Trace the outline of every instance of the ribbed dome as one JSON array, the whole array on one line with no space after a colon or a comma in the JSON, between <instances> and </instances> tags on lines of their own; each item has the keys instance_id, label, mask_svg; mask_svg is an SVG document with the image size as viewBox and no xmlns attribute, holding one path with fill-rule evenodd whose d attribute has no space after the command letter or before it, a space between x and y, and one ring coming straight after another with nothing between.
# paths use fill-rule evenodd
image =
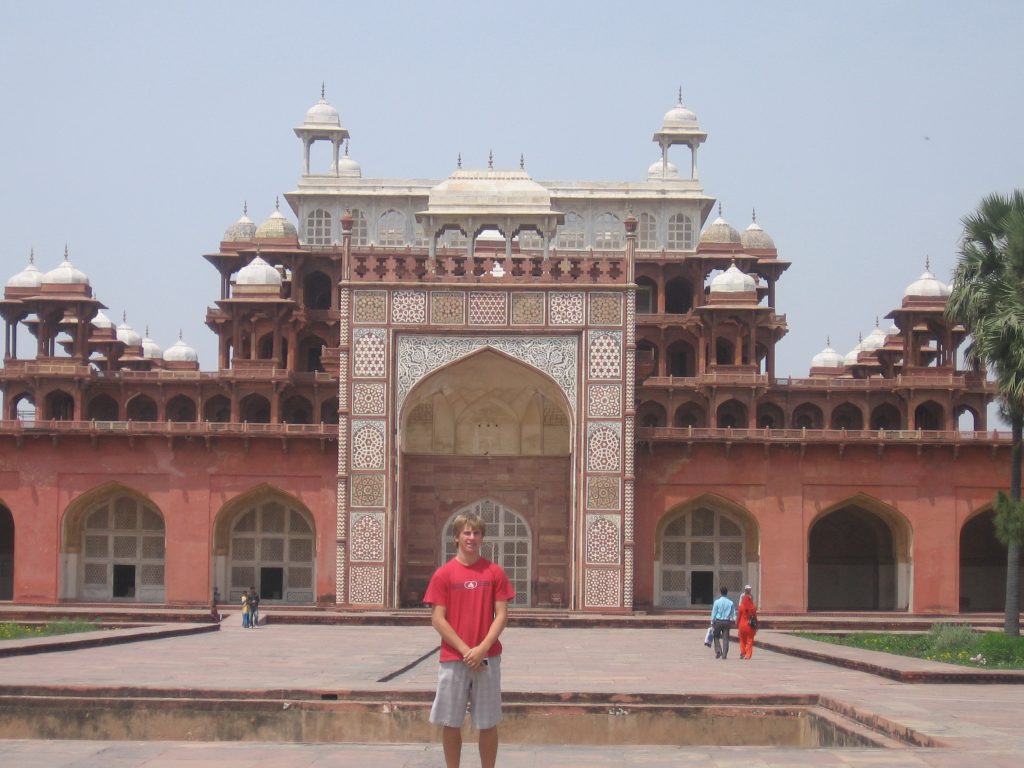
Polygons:
<instances>
[{"instance_id":1,"label":"ribbed dome","mask_svg":"<svg viewBox=\"0 0 1024 768\"><path fill-rule=\"evenodd\" d=\"M102 311L98 311L96 315L91 322L92 326L97 329L107 329L114 328L114 323Z\"/></svg>"},{"instance_id":2,"label":"ribbed dome","mask_svg":"<svg viewBox=\"0 0 1024 768\"><path fill-rule=\"evenodd\" d=\"M811 368L841 368L844 364L844 357L834 349L827 343L825 348L813 357L811 363Z\"/></svg>"},{"instance_id":3,"label":"ribbed dome","mask_svg":"<svg viewBox=\"0 0 1024 768\"><path fill-rule=\"evenodd\" d=\"M175 343L163 353L163 360L170 362L197 362L198 358L194 349L188 345L180 337Z\"/></svg>"},{"instance_id":4,"label":"ribbed dome","mask_svg":"<svg viewBox=\"0 0 1024 768\"><path fill-rule=\"evenodd\" d=\"M281 285L282 281L281 274L258 254L251 262L240 270L235 281L237 285Z\"/></svg>"},{"instance_id":5,"label":"ribbed dome","mask_svg":"<svg viewBox=\"0 0 1024 768\"><path fill-rule=\"evenodd\" d=\"M309 126L339 128L341 124L339 112L322 97L319 101L315 104L306 112L304 120L304 126Z\"/></svg>"},{"instance_id":6,"label":"ribbed dome","mask_svg":"<svg viewBox=\"0 0 1024 768\"><path fill-rule=\"evenodd\" d=\"M65 252L64 261L57 267L44 274L42 280L42 284L66 284L89 285L89 281L86 274L75 268L68 258L67 252Z\"/></svg>"},{"instance_id":7,"label":"ribbed dome","mask_svg":"<svg viewBox=\"0 0 1024 768\"><path fill-rule=\"evenodd\" d=\"M125 321L118 325L116 333L118 341L122 342L128 346L134 346L141 345L142 341L142 337Z\"/></svg>"},{"instance_id":8,"label":"ribbed dome","mask_svg":"<svg viewBox=\"0 0 1024 768\"><path fill-rule=\"evenodd\" d=\"M757 224L755 215L751 223L741 235L741 242L744 248L749 249L775 249L776 246L772 238Z\"/></svg>"},{"instance_id":9,"label":"ribbed dome","mask_svg":"<svg viewBox=\"0 0 1024 768\"><path fill-rule=\"evenodd\" d=\"M681 94L678 103L666 113L663 119L663 130L667 130L683 128L694 128L698 127L697 115L683 106Z\"/></svg>"},{"instance_id":10,"label":"ribbed dome","mask_svg":"<svg viewBox=\"0 0 1024 768\"><path fill-rule=\"evenodd\" d=\"M161 347L152 339L148 335L148 328L146 335L142 340L143 358L148 359L162 359L163 351Z\"/></svg>"},{"instance_id":11,"label":"ribbed dome","mask_svg":"<svg viewBox=\"0 0 1024 768\"><path fill-rule=\"evenodd\" d=\"M222 241L231 242L252 242L256 236L257 226L247 215L247 204L243 208L243 215L225 231Z\"/></svg>"},{"instance_id":12,"label":"ribbed dome","mask_svg":"<svg viewBox=\"0 0 1024 768\"><path fill-rule=\"evenodd\" d=\"M662 161L659 159L648 167L648 180L655 180L665 178L679 178L679 172L677 166L669 161L665 167L665 172L664 176L662 175L663 167Z\"/></svg>"},{"instance_id":13,"label":"ribbed dome","mask_svg":"<svg viewBox=\"0 0 1024 768\"><path fill-rule=\"evenodd\" d=\"M361 167L359 163L349 156L348 141L346 141L344 155L339 159L337 169L337 175L345 177L361 177Z\"/></svg>"},{"instance_id":14,"label":"ribbed dome","mask_svg":"<svg viewBox=\"0 0 1024 768\"><path fill-rule=\"evenodd\" d=\"M6 287L15 288L39 288L43 280L43 275L34 263L34 256L30 256L30 263L18 273L12 276L6 283Z\"/></svg>"},{"instance_id":15,"label":"ribbed dome","mask_svg":"<svg viewBox=\"0 0 1024 768\"><path fill-rule=\"evenodd\" d=\"M881 328L877 326L861 342L860 346L862 351L868 352L876 350L884 346L887 338L887 334Z\"/></svg>"},{"instance_id":16,"label":"ribbed dome","mask_svg":"<svg viewBox=\"0 0 1024 768\"><path fill-rule=\"evenodd\" d=\"M699 241L701 243L712 243L741 244L742 240L739 232L730 225L719 215L712 224L708 226L701 235Z\"/></svg>"},{"instance_id":17,"label":"ribbed dome","mask_svg":"<svg viewBox=\"0 0 1024 768\"><path fill-rule=\"evenodd\" d=\"M737 268L735 264L731 264L729 268L712 279L710 286L711 294L730 293L739 293L756 291L756 280L751 276L744 273Z\"/></svg>"},{"instance_id":18,"label":"ribbed dome","mask_svg":"<svg viewBox=\"0 0 1024 768\"><path fill-rule=\"evenodd\" d=\"M279 209L275 209L269 218L259 225L255 232L254 240L268 239L297 238L297 232L296 227L281 214Z\"/></svg>"},{"instance_id":19,"label":"ribbed dome","mask_svg":"<svg viewBox=\"0 0 1024 768\"><path fill-rule=\"evenodd\" d=\"M906 289L904 293L904 297L926 298L941 298L948 297L951 292L951 288L940 281L926 268L925 272L921 275L919 279L910 284Z\"/></svg>"}]
</instances>

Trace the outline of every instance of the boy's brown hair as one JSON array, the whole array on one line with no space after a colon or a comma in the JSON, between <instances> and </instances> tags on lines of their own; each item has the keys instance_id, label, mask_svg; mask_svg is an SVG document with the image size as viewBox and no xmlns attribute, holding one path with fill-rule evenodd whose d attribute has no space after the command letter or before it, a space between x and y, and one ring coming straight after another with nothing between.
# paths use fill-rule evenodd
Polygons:
<instances>
[{"instance_id":1,"label":"boy's brown hair","mask_svg":"<svg viewBox=\"0 0 1024 768\"><path fill-rule=\"evenodd\" d=\"M463 512L456 516L452 523L452 535L455 540L468 524L474 531L478 532L483 536L486 531L485 523L479 515L473 512Z\"/></svg>"}]
</instances>

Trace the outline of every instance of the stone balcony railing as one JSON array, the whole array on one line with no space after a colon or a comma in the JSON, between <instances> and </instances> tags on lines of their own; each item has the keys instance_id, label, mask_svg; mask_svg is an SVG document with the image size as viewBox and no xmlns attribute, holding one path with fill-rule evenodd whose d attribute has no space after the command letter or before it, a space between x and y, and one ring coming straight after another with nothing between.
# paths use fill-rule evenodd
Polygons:
<instances>
[{"instance_id":1,"label":"stone balcony railing","mask_svg":"<svg viewBox=\"0 0 1024 768\"><path fill-rule=\"evenodd\" d=\"M200 436L303 437L337 439L338 428L337 424L278 424L235 422L170 422L38 420L28 418L18 420L0 420L0 435L17 435L108 434L146 436Z\"/></svg>"},{"instance_id":2,"label":"stone balcony railing","mask_svg":"<svg viewBox=\"0 0 1024 768\"><path fill-rule=\"evenodd\" d=\"M1011 432L989 431L932 430L864 430L808 429L749 429L681 427L637 427L635 434L637 442L767 443L780 444L837 443L906 444L1009 445L1012 440Z\"/></svg>"},{"instance_id":3,"label":"stone balcony railing","mask_svg":"<svg viewBox=\"0 0 1024 768\"><path fill-rule=\"evenodd\" d=\"M477 253L471 257L464 251L440 250L432 260L428 253L404 250L371 250L352 253L351 280L355 282L387 283L393 282L442 283L458 279L493 285L554 283L579 285L625 284L627 279L626 258L619 252L603 256L590 252L552 253L546 260L542 255L515 255L508 257L502 252Z\"/></svg>"}]
</instances>

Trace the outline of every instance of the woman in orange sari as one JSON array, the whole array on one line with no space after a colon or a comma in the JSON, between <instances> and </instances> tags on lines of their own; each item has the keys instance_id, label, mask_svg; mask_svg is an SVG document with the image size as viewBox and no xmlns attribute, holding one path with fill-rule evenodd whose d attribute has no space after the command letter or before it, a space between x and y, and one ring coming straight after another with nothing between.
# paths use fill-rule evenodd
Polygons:
<instances>
[{"instance_id":1,"label":"woman in orange sari","mask_svg":"<svg viewBox=\"0 0 1024 768\"><path fill-rule=\"evenodd\" d=\"M741 659L752 659L753 640L756 633L756 621L757 607L751 596L752 587L748 584L744 588L737 611L737 621ZM753 618L755 626L750 626Z\"/></svg>"}]
</instances>

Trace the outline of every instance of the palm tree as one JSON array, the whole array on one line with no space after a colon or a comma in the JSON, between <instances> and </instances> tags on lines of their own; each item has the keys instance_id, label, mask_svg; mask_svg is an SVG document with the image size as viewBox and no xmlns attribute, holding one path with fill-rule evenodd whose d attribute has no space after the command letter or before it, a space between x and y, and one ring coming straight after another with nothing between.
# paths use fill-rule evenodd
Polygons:
<instances>
[{"instance_id":1,"label":"palm tree","mask_svg":"<svg viewBox=\"0 0 1024 768\"><path fill-rule=\"evenodd\" d=\"M995 378L1001 412L1010 422L1012 434L1010 493L996 502L997 535L1007 546L1007 569L1004 629L1007 635L1020 636L1020 561L1022 544L1021 523L1024 518L1024 507L1021 503L1021 484L1022 435L1024 431L1024 191L1016 190L1009 197L994 193L984 198L975 212L963 219L964 235L955 270L951 295L947 307L947 316L964 325L972 338L965 350L966 360L976 366L987 365Z\"/></svg>"}]
</instances>

